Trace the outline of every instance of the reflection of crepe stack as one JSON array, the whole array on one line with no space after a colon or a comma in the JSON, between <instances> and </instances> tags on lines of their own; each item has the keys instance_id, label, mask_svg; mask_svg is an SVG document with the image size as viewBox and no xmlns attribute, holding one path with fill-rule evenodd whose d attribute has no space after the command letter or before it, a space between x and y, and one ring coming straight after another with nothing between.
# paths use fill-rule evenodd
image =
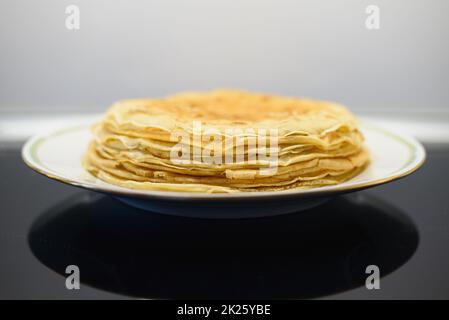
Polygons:
<instances>
[{"instance_id":1,"label":"reflection of crepe stack","mask_svg":"<svg viewBox=\"0 0 449 320\"><path fill-rule=\"evenodd\" d=\"M369 159L368 153L363 146L363 137L357 127L357 121L346 108L332 103L234 91L214 91L209 93L186 93L158 100L128 100L117 103L111 107L103 121L93 127L94 136L84 160L84 165L88 171L106 182L134 189L198 192L231 192L281 190L293 188L308 188L336 184L352 178L364 168ZM180 146L195 154L194 150L200 150L200 160L182 162L173 160L173 149ZM220 161L201 161L201 154L215 155L211 146L218 142L223 151ZM260 146L263 140L270 156L262 159ZM205 135L208 127L214 129L212 137ZM273 130L276 130L276 144L271 141ZM250 153L255 154L255 162L248 161ZM226 151L231 155L231 162L225 160ZM196 131L195 123L202 125L200 132ZM180 133L188 140L178 139ZM237 149L238 140L244 145ZM264 133L268 136L264 140L260 139Z\"/></svg>"}]
</instances>

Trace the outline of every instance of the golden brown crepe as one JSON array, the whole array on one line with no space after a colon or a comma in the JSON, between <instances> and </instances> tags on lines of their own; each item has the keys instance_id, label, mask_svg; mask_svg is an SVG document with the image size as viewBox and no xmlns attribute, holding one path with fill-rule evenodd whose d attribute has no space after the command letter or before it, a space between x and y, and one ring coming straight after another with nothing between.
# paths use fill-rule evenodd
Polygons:
<instances>
[{"instance_id":1,"label":"golden brown crepe","mask_svg":"<svg viewBox=\"0 0 449 320\"><path fill-rule=\"evenodd\" d=\"M341 183L351 178L364 169L369 161L369 153L363 145L363 136L359 130L356 118L344 107L335 103L230 90L219 90L205 93L184 93L161 99L146 99L121 101L111 106L103 120L92 128L94 138L90 144L83 162L86 169L100 179L113 184L134 189L194 192L234 192L280 190L295 188L309 188Z\"/></svg>"}]
</instances>

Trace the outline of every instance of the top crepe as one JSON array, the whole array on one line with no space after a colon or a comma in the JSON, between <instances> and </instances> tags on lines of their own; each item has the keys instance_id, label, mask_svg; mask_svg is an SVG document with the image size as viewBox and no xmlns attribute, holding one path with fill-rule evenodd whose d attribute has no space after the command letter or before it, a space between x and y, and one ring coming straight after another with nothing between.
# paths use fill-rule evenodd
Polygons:
<instances>
[{"instance_id":1,"label":"top crepe","mask_svg":"<svg viewBox=\"0 0 449 320\"><path fill-rule=\"evenodd\" d=\"M105 181L129 188L194 192L231 192L275 190L316 187L339 183L353 177L365 167L369 159L368 151L363 147L363 136L359 130L356 118L344 107L335 103L229 90L219 90L206 93L184 93L161 99L139 99L122 101L111 106L103 121L93 127L94 138L84 160L84 165L88 171ZM183 151L199 151L199 158L189 158L190 161L175 161L173 149L180 146ZM212 155L212 161L202 161L205 155ZM260 171L274 166L276 170ZM276 141L271 140L274 130ZM231 156L225 160L227 150ZM261 157L266 150L269 156ZM250 154L255 157L250 162ZM223 154L216 151L223 150Z\"/></svg>"}]
</instances>

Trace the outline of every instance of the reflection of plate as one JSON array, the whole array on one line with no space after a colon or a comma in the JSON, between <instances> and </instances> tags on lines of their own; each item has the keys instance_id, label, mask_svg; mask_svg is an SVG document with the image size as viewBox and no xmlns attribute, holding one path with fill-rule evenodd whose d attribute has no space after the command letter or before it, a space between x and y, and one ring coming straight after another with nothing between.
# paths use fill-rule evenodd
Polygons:
<instances>
[{"instance_id":1,"label":"reflection of plate","mask_svg":"<svg viewBox=\"0 0 449 320\"><path fill-rule=\"evenodd\" d=\"M350 180L338 185L305 190L300 189L266 192L250 192L231 194L214 194L156 191L133 190L111 185L96 178L85 171L81 165L81 159L91 138L88 125L84 125L65 129L51 134L42 135L31 138L23 147L22 156L25 162L33 169L53 179L88 189L116 195L124 202L151 211L163 213L202 217L248 217L281 214L305 209L321 203L328 197L334 194L353 191L374 186L398 179L407 175L418 169L423 163L425 159L425 151L421 144L413 138L368 125L363 125L362 129L366 139L366 143L372 155L372 162L364 172ZM256 212L252 209L256 204L258 208Z\"/></svg>"},{"instance_id":2,"label":"reflection of plate","mask_svg":"<svg viewBox=\"0 0 449 320\"><path fill-rule=\"evenodd\" d=\"M28 235L28 241L33 254L45 265L64 276L67 265L76 264L81 270L81 287L88 285L115 293L144 298L231 299L309 298L326 296L364 285L367 277L366 268L369 264L378 266L382 277L396 270L412 256L418 246L419 238L415 225L404 213L379 199L366 194L354 194L336 198L321 206L296 214L255 219L221 220L188 218L154 214L143 214L138 210L124 205L109 197L82 193L58 203L34 221ZM384 286L382 290L388 290L388 285Z\"/></svg>"}]
</instances>

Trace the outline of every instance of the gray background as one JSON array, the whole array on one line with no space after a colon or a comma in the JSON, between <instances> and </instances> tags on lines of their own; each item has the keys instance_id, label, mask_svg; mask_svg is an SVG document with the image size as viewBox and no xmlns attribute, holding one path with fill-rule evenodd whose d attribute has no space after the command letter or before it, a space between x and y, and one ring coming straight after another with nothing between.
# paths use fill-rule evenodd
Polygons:
<instances>
[{"instance_id":1,"label":"gray background","mask_svg":"<svg viewBox=\"0 0 449 320\"><path fill-rule=\"evenodd\" d=\"M25 109L59 111L102 111L114 100L133 97L161 96L183 90L204 90L219 87L238 88L334 100L344 103L356 110L448 110L449 56L449 1L445 0L375 0L368 1L354 0L297 1L281 0L194 0L122 1L0 0L0 111L16 111ZM79 5L81 12L81 30L71 32L65 28L65 7L70 4ZM365 7L370 4L379 5L381 12L381 29L373 31L365 29Z\"/></svg>"}]
</instances>

